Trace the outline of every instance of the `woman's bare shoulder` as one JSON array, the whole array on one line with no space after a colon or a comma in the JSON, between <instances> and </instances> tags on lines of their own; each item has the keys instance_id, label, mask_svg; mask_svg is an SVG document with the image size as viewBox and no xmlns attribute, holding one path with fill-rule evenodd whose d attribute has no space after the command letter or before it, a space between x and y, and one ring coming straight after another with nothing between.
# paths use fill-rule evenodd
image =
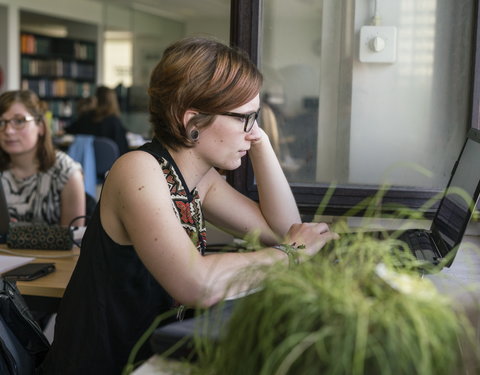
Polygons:
<instances>
[{"instance_id":1,"label":"woman's bare shoulder","mask_svg":"<svg viewBox=\"0 0 480 375\"><path fill-rule=\"evenodd\" d=\"M104 187L112 192L121 193L123 200L132 197L131 199L138 199L137 193L142 191L142 195L158 192L159 194L162 190L162 186L167 187L162 169L156 158L146 152L138 151L131 151L121 156L114 164L108 174ZM168 189L164 192L169 196Z\"/></svg>"},{"instance_id":2,"label":"woman's bare shoulder","mask_svg":"<svg viewBox=\"0 0 480 375\"><path fill-rule=\"evenodd\" d=\"M108 173L108 175L113 177L114 179L141 178L143 174L146 177L153 177L151 174L160 170L160 166L155 157L146 152L136 150L128 152L117 159Z\"/></svg>"},{"instance_id":3,"label":"woman's bare shoulder","mask_svg":"<svg viewBox=\"0 0 480 375\"><path fill-rule=\"evenodd\" d=\"M130 242L130 236L125 230L127 226L133 228L154 220L153 216L157 212L162 212L169 215L171 210L171 199L169 189L158 161L147 152L131 151L118 159L108 174L102 191L101 206L101 218L105 229L110 236L119 243Z\"/></svg>"}]
</instances>

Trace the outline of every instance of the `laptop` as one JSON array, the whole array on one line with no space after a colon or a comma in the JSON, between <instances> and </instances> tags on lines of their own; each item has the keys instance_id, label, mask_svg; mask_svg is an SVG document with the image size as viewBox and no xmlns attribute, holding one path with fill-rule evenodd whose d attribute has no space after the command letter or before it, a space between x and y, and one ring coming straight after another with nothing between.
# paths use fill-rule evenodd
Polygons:
<instances>
[{"instance_id":1,"label":"laptop","mask_svg":"<svg viewBox=\"0 0 480 375\"><path fill-rule=\"evenodd\" d=\"M1 180L0 181L0 243L6 243L9 226L10 219L7 202L6 199Z\"/></svg>"},{"instance_id":2,"label":"laptop","mask_svg":"<svg viewBox=\"0 0 480 375\"><path fill-rule=\"evenodd\" d=\"M472 128L468 134L466 140L452 169L451 175L429 229L408 229L397 233L395 237L407 244L408 247L417 260L435 266L435 271L444 266L448 267L452 264L457 251L476 206L480 192L480 169L479 165L480 155L480 131ZM381 239L391 235L394 231L365 231L365 235ZM347 232L342 236L348 236Z\"/></svg>"}]
</instances>

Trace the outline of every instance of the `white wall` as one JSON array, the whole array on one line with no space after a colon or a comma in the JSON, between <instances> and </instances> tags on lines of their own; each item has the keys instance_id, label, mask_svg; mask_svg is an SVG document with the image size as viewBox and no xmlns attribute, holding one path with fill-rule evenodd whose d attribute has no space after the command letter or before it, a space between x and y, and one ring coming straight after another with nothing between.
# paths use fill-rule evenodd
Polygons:
<instances>
[{"instance_id":1,"label":"white wall","mask_svg":"<svg viewBox=\"0 0 480 375\"><path fill-rule=\"evenodd\" d=\"M285 101L283 108L287 115L292 116L302 111L301 97L306 96L319 97L319 68L321 61L316 45L317 40L321 34L320 14L312 12L306 17L297 18L283 8L292 5L287 3L279 3L270 0L266 5L264 32L265 37L261 47L262 51L261 68L266 77L265 84L267 90L281 91ZM301 3L295 3L295 7L309 6Z\"/></svg>"},{"instance_id":2,"label":"white wall","mask_svg":"<svg viewBox=\"0 0 480 375\"><path fill-rule=\"evenodd\" d=\"M402 185L433 187L443 186L449 178L449 174L464 138L467 117L466 104L468 100L468 69L464 69L455 77L456 66L468 66L468 54L454 54L448 35L459 37L469 29L467 14L459 19L466 20L454 28L450 12L453 8L461 14L465 1L461 0L451 4L451 8L444 2L437 4L436 0L405 0L400 2L394 1L381 1L382 25L396 26L398 32L397 45L397 60L392 64L360 63L358 57L354 58L350 138L350 182L359 184L380 181ZM371 9L364 0L356 3L355 14L355 28L357 36L361 26L370 22ZM433 173L435 178L420 173L416 166L420 166ZM469 40L465 40L465 46L469 46ZM438 34L445 29L445 35Z\"/></svg>"},{"instance_id":3,"label":"white wall","mask_svg":"<svg viewBox=\"0 0 480 375\"><path fill-rule=\"evenodd\" d=\"M153 68L160 59L164 50L169 44L183 36L185 27L183 23L148 14L141 12L135 11L133 15L133 22L132 24L134 36L133 53L133 80L136 84L147 85L150 74Z\"/></svg>"},{"instance_id":4,"label":"white wall","mask_svg":"<svg viewBox=\"0 0 480 375\"><path fill-rule=\"evenodd\" d=\"M76 21L81 21L94 24L100 24L102 21L103 12L102 11L102 5L99 1L83 0L64 0L60 1L52 0L0 0L0 4L4 4L17 7L21 10L34 11L45 15L59 17Z\"/></svg>"},{"instance_id":5,"label":"white wall","mask_svg":"<svg viewBox=\"0 0 480 375\"><path fill-rule=\"evenodd\" d=\"M229 44L230 38L230 25L229 14L225 12L223 18L215 17L217 18L196 18L190 19L186 22L185 27L185 36L198 35L213 36L217 38L226 44Z\"/></svg>"},{"instance_id":6,"label":"white wall","mask_svg":"<svg viewBox=\"0 0 480 375\"><path fill-rule=\"evenodd\" d=\"M7 38L0 38L0 74L2 75L0 85L0 92L2 92L3 88L7 86L7 76L5 72L5 68L7 65ZM0 5L0 35L7 35L7 11L8 11L7 7Z\"/></svg>"},{"instance_id":7,"label":"white wall","mask_svg":"<svg viewBox=\"0 0 480 375\"><path fill-rule=\"evenodd\" d=\"M292 116L303 111L301 98L307 96L319 97L318 141L315 169L315 174L302 181L315 182L375 185L385 183L404 186L435 188L444 186L454 161L463 142L468 119L472 0L458 0L454 2L431 0L377 0L382 25L397 27L397 60L393 63L374 64L359 61L359 34L361 26L371 24L374 1L364 0L349 2L330 0L297 1L265 0L265 20L262 68L266 74L266 88L284 94L283 115ZM296 138L315 138L314 130L307 136L296 133ZM298 123L291 126L293 131L306 128ZM420 167L431 173L427 176L420 171Z\"/></svg>"}]
</instances>

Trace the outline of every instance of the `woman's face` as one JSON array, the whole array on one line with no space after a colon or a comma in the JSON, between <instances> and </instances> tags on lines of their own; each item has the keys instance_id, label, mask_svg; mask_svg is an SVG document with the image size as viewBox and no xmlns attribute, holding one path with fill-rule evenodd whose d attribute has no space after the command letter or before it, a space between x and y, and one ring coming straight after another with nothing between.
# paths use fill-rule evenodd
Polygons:
<instances>
[{"instance_id":1,"label":"woman's face","mask_svg":"<svg viewBox=\"0 0 480 375\"><path fill-rule=\"evenodd\" d=\"M251 146L252 142L257 140L261 135L256 121L250 132L244 132L245 120L241 118L222 115L217 115L213 123L206 128L201 129L198 141L195 147L195 151L209 164L218 168L228 170L233 170L237 168L241 165L241 158L246 155ZM236 113L247 114L258 111L260 102L258 95L247 103L230 111Z\"/></svg>"},{"instance_id":2,"label":"woman's face","mask_svg":"<svg viewBox=\"0 0 480 375\"><path fill-rule=\"evenodd\" d=\"M19 155L35 151L39 136L44 134L43 124L38 125L32 117L33 117L22 103L14 102L7 111L0 116L0 119L5 120L10 120L14 119L21 120L26 120L21 128L15 128L11 121L0 129L0 146L3 150L5 152L11 155Z\"/></svg>"}]
</instances>

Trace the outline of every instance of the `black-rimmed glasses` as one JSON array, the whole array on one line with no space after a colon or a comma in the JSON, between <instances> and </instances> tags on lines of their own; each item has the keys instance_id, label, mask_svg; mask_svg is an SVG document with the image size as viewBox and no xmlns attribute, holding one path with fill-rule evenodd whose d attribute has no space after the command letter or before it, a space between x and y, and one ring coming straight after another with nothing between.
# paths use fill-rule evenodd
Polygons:
<instances>
[{"instance_id":1,"label":"black-rimmed glasses","mask_svg":"<svg viewBox=\"0 0 480 375\"><path fill-rule=\"evenodd\" d=\"M219 114L221 115L235 117L244 119L244 132L250 132L253 127L255 122L257 119L260 112L259 108L258 111L246 114L239 113L233 112L226 112Z\"/></svg>"},{"instance_id":2,"label":"black-rimmed glasses","mask_svg":"<svg viewBox=\"0 0 480 375\"><path fill-rule=\"evenodd\" d=\"M4 119L0 119L0 132L4 131L6 128L7 124L11 124L11 125L15 130L19 130L25 127L26 124L31 121L35 120L35 118L31 116L27 116L23 117L15 117L11 119L8 120Z\"/></svg>"}]
</instances>

